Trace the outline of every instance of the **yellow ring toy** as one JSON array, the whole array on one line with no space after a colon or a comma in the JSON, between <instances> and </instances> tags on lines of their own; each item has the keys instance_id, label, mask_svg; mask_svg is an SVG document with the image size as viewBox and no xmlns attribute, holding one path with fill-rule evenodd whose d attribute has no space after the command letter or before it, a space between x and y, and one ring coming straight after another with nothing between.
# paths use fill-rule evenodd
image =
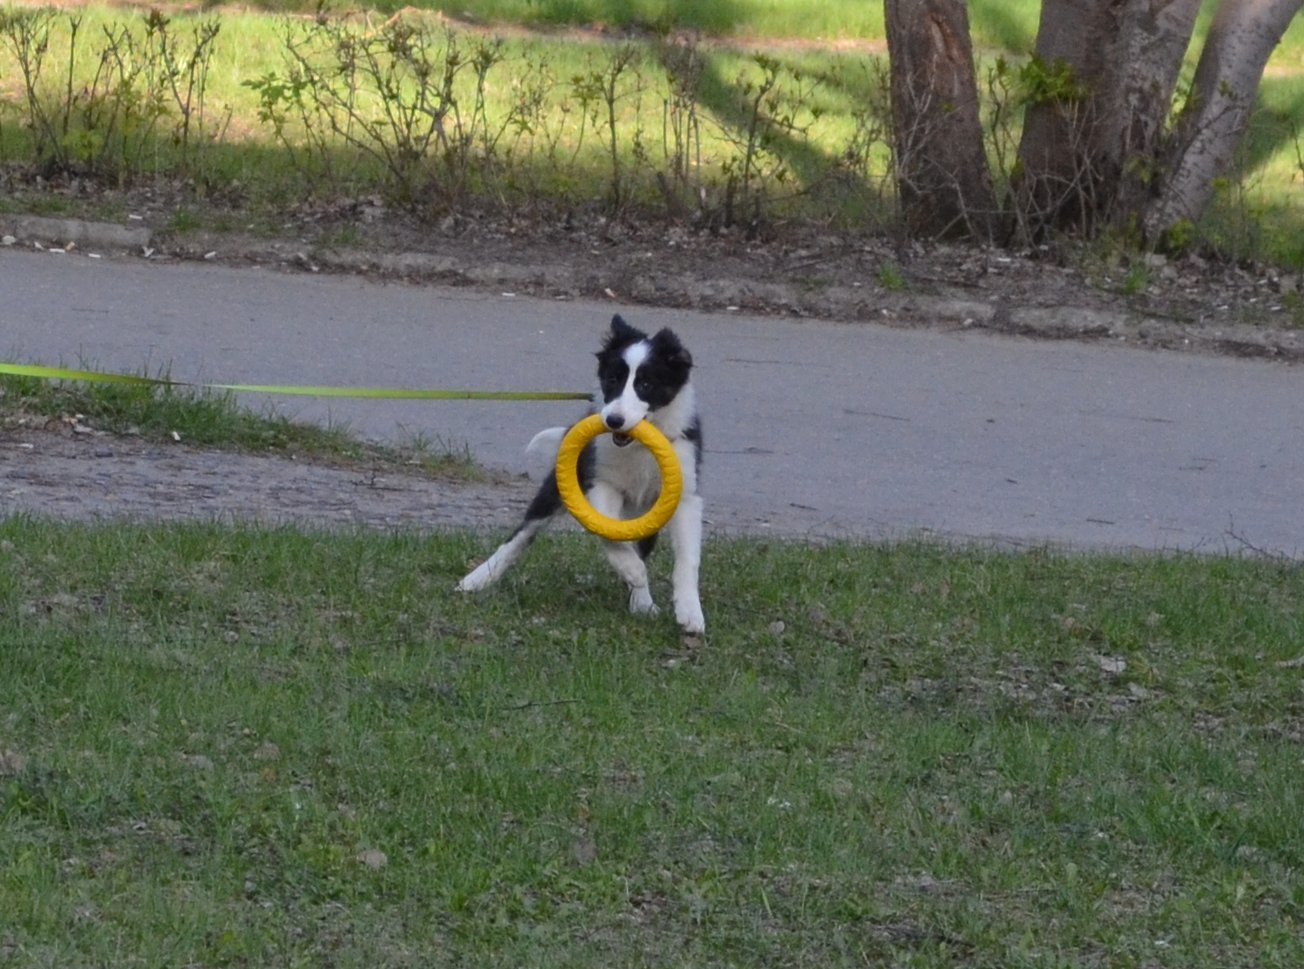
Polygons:
<instances>
[{"instance_id":1,"label":"yellow ring toy","mask_svg":"<svg viewBox=\"0 0 1304 969\"><path fill-rule=\"evenodd\" d=\"M646 420L642 420L627 433L652 452L660 472L662 484L659 498L646 513L635 519L616 519L598 512L587 500L578 481L579 454L587 443L602 433L609 433L599 414L593 414L573 426L562 440L557 457L556 474L559 493L568 510L588 531L613 541L636 541L650 536L663 527L673 514L681 497L683 485L682 473L677 456L670 442L661 431Z\"/></svg>"}]
</instances>

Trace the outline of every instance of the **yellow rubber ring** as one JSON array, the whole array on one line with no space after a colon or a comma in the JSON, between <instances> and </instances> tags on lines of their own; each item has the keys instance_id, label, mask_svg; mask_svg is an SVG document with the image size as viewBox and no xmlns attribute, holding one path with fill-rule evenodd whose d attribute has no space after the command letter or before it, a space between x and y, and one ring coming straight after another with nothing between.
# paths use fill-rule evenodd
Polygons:
<instances>
[{"instance_id":1,"label":"yellow rubber ring","mask_svg":"<svg viewBox=\"0 0 1304 969\"><path fill-rule=\"evenodd\" d=\"M680 500L683 484L681 468L672 445L662 432L648 421L640 421L628 433L652 452L660 472L662 484L659 498L646 513L635 519L618 519L602 514L592 507L581 489L578 479L579 454L587 443L602 433L609 433L600 415L593 414L574 425L563 438L558 452L556 474L559 493L568 510L588 531L613 541L636 541L650 536L660 530L672 516Z\"/></svg>"}]
</instances>

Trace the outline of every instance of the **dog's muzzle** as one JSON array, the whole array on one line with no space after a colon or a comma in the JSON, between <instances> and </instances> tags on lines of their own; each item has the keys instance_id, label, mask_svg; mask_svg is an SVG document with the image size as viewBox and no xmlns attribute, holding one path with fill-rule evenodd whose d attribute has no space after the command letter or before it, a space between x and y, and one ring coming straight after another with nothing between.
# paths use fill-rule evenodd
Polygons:
<instances>
[{"instance_id":1,"label":"dog's muzzle","mask_svg":"<svg viewBox=\"0 0 1304 969\"><path fill-rule=\"evenodd\" d=\"M613 443L620 448L628 446L633 439L632 435L620 429L625 426L625 418L616 412L604 418L605 424L612 434Z\"/></svg>"}]
</instances>

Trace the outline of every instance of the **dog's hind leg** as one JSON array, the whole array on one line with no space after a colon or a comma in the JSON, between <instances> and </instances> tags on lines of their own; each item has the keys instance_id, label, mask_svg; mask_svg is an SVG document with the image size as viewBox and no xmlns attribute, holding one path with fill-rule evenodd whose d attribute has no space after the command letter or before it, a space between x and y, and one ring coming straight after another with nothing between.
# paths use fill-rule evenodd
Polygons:
<instances>
[{"instance_id":1,"label":"dog's hind leg","mask_svg":"<svg viewBox=\"0 0 1304 969\"><path fill-rule=\"evenodd\" d=\"M462 579L455 589L461 592L476 592L494 585L510 567L518 561L538 533L547 523L547 519L526 520L508 540L501 545L492 555Z\"/></svg>"},{"instance_id":2,"label":"dog's hind leg","mask_svg":"<svg viewBox=\"0 0 1304 969\"><path fill-rule=\"evenodd\" d=\"M544 481L527 509L524 520L510 538L505 542L486 560L462 579L456 587L457 591L466 592L480 591L496 583L513 564L518 561L538 534L562 506L554 474L550 474Z\"/></svg>"},{"instance_id":3,"label":"dog's hind leg","mask_svg":"<svg viewBox=\"0 0 1304 969\"><path fill-rule=\"evenodd\" d=\"M699 635L705 632L705 622L699 595L699 571L702 536L702 498L695 494L684 497L668 525L674 554L674 563L672 576L673 598L677 622L686 633Z\"/></svg>"},{"instance_id":4,"label":"dog's hind leg","mask_svg":"<svg viewBox=\"0 0 1304 969\"><path fill-rule=\"evenodd\" d=\"M629 610L636 614L654 614L658 612L650 591L647 569L637 543L604 541L605 551L609 563L629 588ZM603 483L596 483L587 494L588 500L595 510L610 517L620 517L622 509L622 497L617 490Z\"/></svg>"}]
</instances>

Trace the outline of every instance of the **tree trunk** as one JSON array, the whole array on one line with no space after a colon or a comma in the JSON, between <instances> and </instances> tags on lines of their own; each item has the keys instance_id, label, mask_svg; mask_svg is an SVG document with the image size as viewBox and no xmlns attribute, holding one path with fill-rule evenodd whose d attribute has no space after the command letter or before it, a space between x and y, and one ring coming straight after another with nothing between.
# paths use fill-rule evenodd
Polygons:
<instances>
[{"instance_id":1,"label":"tree trunk","mask_svg":"<svg viewBox=\"0 0 1304 969\"><path fill-rule=\"evenodd\" d=\"M1192 90L1182 110L1166 152L1162 188L1145 216L1146 235L1155 240L1182 221L1198 221L1213 196L1216 179L1229 171L1246 130L1264 68L1294 15L1304 6L1304 0L1225 0L1216 12L1197 67Z\"/></svg>"},{"instance_id":2,"label":"tree trunk","mask_svg":"<svg viewBox=\"0 0 1304 969\"><path fill-rule=\"evenodd\" d=\"M1093 146L1098 164L1107 178L1117 180L1101 214L1116 222L1137 218L1151 196L1155 173L1154 161L1160 150L1185 52L1192 37L1201 0L1143 0L1127 4L1120 12L1115 39L1106 55L1106 66L1095 95L1096 110L1103 123L1096 126Z\"/></svg>"},{"instance_id":3,"label":"tree trunk","mask_svg":"<svg viewBox=\"0 0 1304 969\"><path fill-rule=\"evenodd\" d=\"M996 220L996 205L979 122L977 87L965 0L884 0L890 63L896 178L903 216L912 234L990 241Z\"/></svg>"},{"instance_id":4,"label":"tree trunk","mask_svg":"<svg viewBox=\"0 0 1304 969\"><path fill-rule=\"evenodd\" d=\"M1031 90L1019 152L1011 206L1025 238L1039 238L1049 229L1075 229L1090 235L1102 221L1122 219L1142 205L1184 53L1193 30L1200 0L1046 0L1042 7L1034 61L1027 76Z\"/></svg>"}]
</instances>

